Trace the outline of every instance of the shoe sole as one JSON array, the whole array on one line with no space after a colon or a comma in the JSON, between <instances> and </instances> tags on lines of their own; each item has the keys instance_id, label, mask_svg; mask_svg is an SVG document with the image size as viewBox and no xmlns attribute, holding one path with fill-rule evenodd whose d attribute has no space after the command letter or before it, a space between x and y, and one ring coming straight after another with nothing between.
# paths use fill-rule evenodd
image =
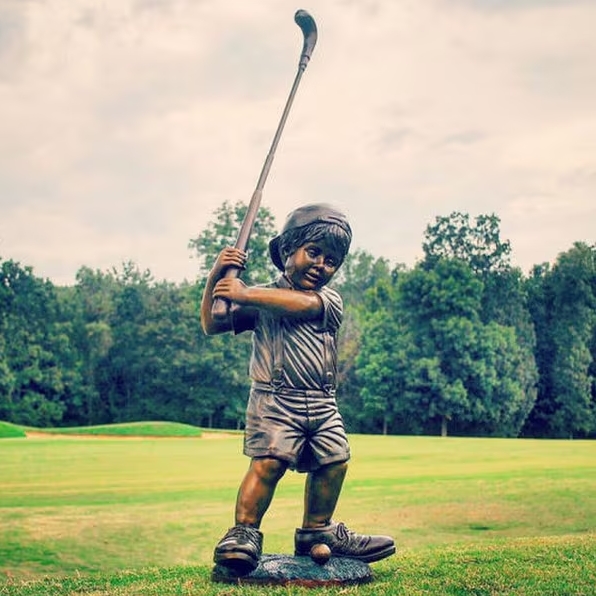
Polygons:
<instances>
[{"instance_id":1,"label":"shoe sole","mask_svg":"<svg viewBox=\"0 0 596 596\"><path fill-rule=\"evenodd\" d=\"M217 554L214 558L214 562L219 565L221 565L229 569L238 575L247 575L256 569L259 562L249 555L239 552L232 552L230 553L223 553Z\"/></svg>"},{"instance_id":2,"label":"shoe sole","mask_svg":"<svg viewBox=\"0 0 596 596\"><path fill-rule=\"evenodd\" d=\"M362 557L351 557L367 563L376 562L386 558L396 553L396 546L392 546L372 554Z\"/></svg>"}]
</instances>

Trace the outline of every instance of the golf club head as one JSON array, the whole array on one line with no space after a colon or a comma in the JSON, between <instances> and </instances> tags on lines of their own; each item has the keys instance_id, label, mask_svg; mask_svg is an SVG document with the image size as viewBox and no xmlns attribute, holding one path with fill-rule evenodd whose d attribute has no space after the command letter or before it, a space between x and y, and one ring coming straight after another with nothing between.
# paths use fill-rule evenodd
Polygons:
<instances>
[{"instance_id":1,"label":"golf club head","mask_svg":"<svg viewBox=\"0 0 596 596\"><path fill-rule=\"evenodd\" d=\"M316 24L312 16L306 11L300 8L295 14L294 19L296 23L302 30L304 37L304 43L302 53L300 59L300 67L305 68L309 61L317 41L317 29Z\"/></svg>"}]
</instances>

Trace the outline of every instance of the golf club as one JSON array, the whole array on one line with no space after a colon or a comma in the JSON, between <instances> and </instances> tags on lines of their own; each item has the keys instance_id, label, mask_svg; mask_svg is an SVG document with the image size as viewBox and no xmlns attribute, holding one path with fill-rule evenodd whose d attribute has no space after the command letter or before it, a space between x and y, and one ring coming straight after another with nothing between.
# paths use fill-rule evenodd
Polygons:
<instances>
[{"instance_id":1,"label":"golf club","mask_svg":"<svg viewBox=\"0 0 596 596\"><path fill-rule=\"evenodd\" d=\"M294 20L303 32L304 41L297 72L289 95L279 123L252 196L245 216L236 240L235 247L246 251L252 229L256 220L262 196L263 189L273 161L277 147L302 76L308 64L317 40L317 28L314 19L307 11L300 9L295 13ZM229 315L229 301L217 297L212 306L212 317L222 320ZM224 275L228 278L239 276L240 270L231 266Z\"/></svg>"}]
</instances>

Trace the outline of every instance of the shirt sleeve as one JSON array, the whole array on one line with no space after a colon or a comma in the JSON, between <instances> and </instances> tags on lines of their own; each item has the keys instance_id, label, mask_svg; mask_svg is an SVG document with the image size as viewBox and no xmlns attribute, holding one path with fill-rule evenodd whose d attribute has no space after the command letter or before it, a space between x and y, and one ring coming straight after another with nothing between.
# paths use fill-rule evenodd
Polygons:
<instances>
[{"instance_id":1,"label":"shirt sleeve","mask_svg":"<svg viewBox=\"0 0 596 596\"><path fill-rule=\"evenodd\" d=\"M231 321L234 334L239 334L245 331L254 331L256 327L259 317L259 308L252 306L243 306L233 302L231 309ZM256 287L263 287L267 288L272 287L279 287L278 282L272 282L265 284L260 284Z\"/></svg>"},{"instance_id":2,"label":"shirt sleeve","mask_svg":"<svg viewBox=\"0 0 596 596\"><path fill-rule=\"evenodd\" d=\"M251 331L255 329L259 313L257 308L243 306L233 303L230 312L232 328L234 334L239 334L245 331Z\"/></svg>"},{"instance_id":3,"label":"shirt sleeve","mask_svg":"<svg viewBox=\"0 0 596 596\"><path fill-rule=\"evenodd\" d=\"M343 318L343 301L339 293L335 290L326 286L318 292L323 304L323 316L322 327L333 333L335 333L340 328Z\"/></svg>"}]
</instances>

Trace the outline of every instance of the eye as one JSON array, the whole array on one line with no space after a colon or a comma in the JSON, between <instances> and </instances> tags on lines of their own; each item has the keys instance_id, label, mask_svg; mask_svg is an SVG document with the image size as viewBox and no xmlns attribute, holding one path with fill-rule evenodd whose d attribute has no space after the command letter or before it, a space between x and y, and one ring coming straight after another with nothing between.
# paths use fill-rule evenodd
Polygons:
<instances>
[{"instance_id":1,"label":"eye","mask_svg":"<svg viewBox=\"0 0 596 596\"><path fill-rule=\"evenodd\" d=\"M315 247L308 247L305 252L310 258L314 258L318 256L319 252Z\"/></svg>"},{"instance_id":2,"label":"eye","mask_svg":"<svg viewBox=\"0 0 596 596\"><path fill-rule=\"evenodd\" d=\"M325 260L325 265L328 267L332 268L336 268L338 264L338 260L335 258L331 257L327 257Z\"/></svg>"}]
</instances>

